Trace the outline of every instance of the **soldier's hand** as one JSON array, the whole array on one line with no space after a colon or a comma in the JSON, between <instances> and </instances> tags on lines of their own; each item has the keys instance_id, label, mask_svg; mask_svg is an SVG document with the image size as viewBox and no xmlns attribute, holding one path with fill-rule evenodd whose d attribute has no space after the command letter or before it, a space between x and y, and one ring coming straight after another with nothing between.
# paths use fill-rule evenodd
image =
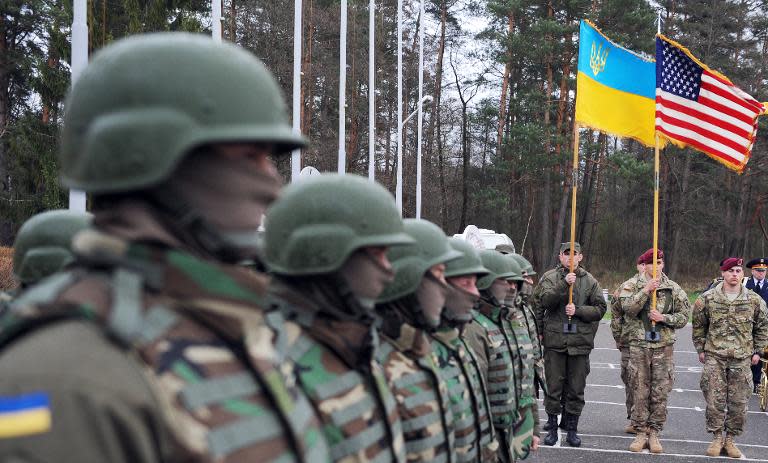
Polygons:
<instances>
[{"instance_id":1,"label":"soldier's hand","mask_svg":"<svg viewBox=\"0 0 768 463\"><path fill-rule=\"evenodd\" d=\"M704 364L706 359L706 355L703 351L702 353L699 353L698 356L700 363Z\"/></svg>"},{"instance_id":2,"label":"soldier's hand","mask_svg":"<svg viewBox=\"0 0 768 463\"><path fill-rule=\"evenodd\" d=\"M759 354L753 354L752 358L751 359L751 365L756 365L760 362L760 358L761 358Z\"/></svg>"},{"instance_id":3,"label":"soldier's hand","mask_svg":"<svg viewBox=\"0 0 768 463\"><path fill-rule=\"evenodd\" d=\"M569 273L565 276L565 280L568 285L573 285L576 280L576 276L575 273Z\"/></svg>"},{"instance_id":4,"label":"soldier's hand","mask_svg":"<svg viewBox=\"0 0 768 463\"><path fill-rule=\"evenodd\" d=\"M575 313L576 308L574 304L573 303L569 303L571 304L566 305L565 310L566 315L570 317L574 315Z\"/></svg>"},{"instance_id":5,"label":"soldier's hand","mask_svg":"<svg viewBox=\"0 0 768 463\"><path fill-rule=\"evenodd\" d=\"M531 451L537 451L539 447L540 437L534 435L531 447Z\"/></svg>"},{"instance_id":6,"label":"soldier's hand","mask_svg":"<svg viewBox=\"0 0 768 463\"><path fill-rule=\"evenodd\" d=\"M650 279L646 285L644 289L645 292L649 294L653 291L655 291L659 286L659 279Z\"/></svg>"},{"instance_id":7,"label":"soldier's hand","mask_svg":"<svg viewBox=\"0 0 768 463\"><path fill-rule=\"evenodd\" d=\"M659 323L664 321L664 315L662 314L656 310L653 310L649 312L649 319L655 322Z\"/></svg>"}]
</instances>

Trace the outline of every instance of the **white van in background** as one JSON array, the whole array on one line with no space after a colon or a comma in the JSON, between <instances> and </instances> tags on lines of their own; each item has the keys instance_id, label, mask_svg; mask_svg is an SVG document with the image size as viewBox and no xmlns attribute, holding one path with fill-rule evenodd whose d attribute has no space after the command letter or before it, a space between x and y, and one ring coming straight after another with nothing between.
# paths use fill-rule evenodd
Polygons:
<instances>
[{"instance_id":1,"label":"white van in background","mask_svg":"<svg viewBox=\"0 0 768 463\"><path fill-rule=\"evenodd\" d=\"M505 233L497 233L493 230L485 229L480 229L474 225L468 225L462 234L454 234L453 237L459 238L469 242L476 248L480 250L485 249L495 250L498 245L503 244L511 246L514 252L515 248L513 242Z\"/></svg>"}]
</instances>

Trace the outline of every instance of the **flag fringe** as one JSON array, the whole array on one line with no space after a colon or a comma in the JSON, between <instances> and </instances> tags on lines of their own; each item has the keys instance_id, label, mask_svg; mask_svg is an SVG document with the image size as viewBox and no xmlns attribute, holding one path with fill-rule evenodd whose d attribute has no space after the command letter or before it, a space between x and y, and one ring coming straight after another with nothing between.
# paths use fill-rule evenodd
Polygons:
<instances>
[{"instance_id":1,"label":"flag fringe","mask_svg":"<svg viewBox=\"0 0 768 463\"><path fill-rule=\"evenodd\" d=\"M717 162L734 171L740 175L743 173L746 165L750 158L749 154L743 163L735 164L729 163L709 152L703 149L691 146L684 142L669 137L665 134L657 131L657 135L663 140L668 142L682 149L683 148L690 147L695 151L701 152Z\"/></svg>"}]
</instances>

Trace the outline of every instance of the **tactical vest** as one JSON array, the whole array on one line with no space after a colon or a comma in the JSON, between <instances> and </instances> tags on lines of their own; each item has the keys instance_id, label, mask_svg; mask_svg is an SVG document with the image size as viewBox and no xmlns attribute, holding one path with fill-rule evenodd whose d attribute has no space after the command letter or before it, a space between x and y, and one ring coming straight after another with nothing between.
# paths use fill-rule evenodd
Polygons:
<instances>
[{"instance_id":1,"label":"tactical vest","mask_svg":"<svg viewBox=\"0 0 768 463\"><path fill-rule=\"evenodd\" d=\"M515 373L516 397L521 416L514 428L512 448L518 458L523 459L528 456L533 437L534 420L532 407L537 406L533 390L535 378L535 355L524 313L519 309L513 309L508 313L509 319L508 323L513 341Z\"/></svg>"},{"instance_id":2,"label":"tactical vest","mask_svg":"<svg viewBox=\"0 0 768 463\"><path fill-rule=\"evenodd\" d=\"M514 388L515 380L512 359L512 348L508 335L500 324L480 312L474 312L474 319L484 331L488 344L489 351L487 381L487 388L493 425L498 429L506 431L511 429L517 419L517 402Z\"/></svg>"},{"instance_id":3,"label":"tactical vest","mask_svg":"<svg viewBox=\"0 0 768 463\"><path fill-rule=\"evenodd\" d=\"M298 372L297 379L302 389L309 397L322 421L332 460L350 462L406 462L402 427L394 397L388 387L382 367L378 360L378 352L385 344L380 343L375 328L370 328L373 350L366 365L356 365L354 369L348 365L335 353L334 348L305 333L312 333L313 317L300 315L295 319L305 330L286 344L287 356L295 362ZM294 315L302 313L281 300L275 306Z\"/></svg>"},{"instance_id":4,"label":"tactical vest","mask_svg":"<svg viewBox=\"0 0 768 463\"><path fill-rule=\"evenodd\" d=\"M171 403L187 416L182 420L167 419L168 423L195 424L195 442L180 442L188 452L205 455L207 459L224 462L249 461L277 454L274 461L328 461L328 449L310 403L288 377L294 367L266 340L281 335L283 320L273 314L269 330L266 324L246 328L240 339L233 339L207 320L214 314L225 317L220 306L226 306L230 310L253 315L258 313L253 305L245 303L239 296L252 293L213 265L177 251L167 251L164 256L166 263L124 259L131 266L86 273L81 269L53 275L24 293L3 320L0 349L33 330L61 321L78 320L95 323L105 331L118 347L134 353L154 377L167 377L166 381L155 380L166 403ZM75 308L71 301L55 306L56 299L62 292L85 279L96 280L110 289L112 304L105 310L83 301ZM184 284L197 290L219 288L206 297L191 297L183 301L163 296L164 278L177 280L187 278ZM144 307L149 293L164 301ZM188 428L173 433L192 439ZM21 309L44 304L46 308L36 311ZM190 350L207 355L195 357L188 356Z\"/></svg>"},{"instance_id":5,"label":"tactical vest","mask_svg":"<svg viewBox=\"0 0 768 463\"><path fill-rule=\"evenodd\" d=\"M437 372L436 360L431 354L414 360L398 350L390 339L386 338L378 353L390 387L396 398L401 419L407 457L407 461L426 461L438 463L450 463L455 461L453 453L454 446L453 417L447 387Z\"/></svg>"},{"instance_id":6,"label":"tactical vest","mask_svg":"<svg viewBox=\"0 0 768 463\"><path fill-rule=\"evenodd\" d=\"M494 439L493 432L488 413L489 406L485 389L480 372L463 343L456 330L443 336L439 333L435 335L432 343L438 362L439 371L448 387L448 393L451 401L454 423L456 462L462 463L476 461L484 461L487 455L495 455L498 447Z\"/></svg>"}]
</instances>

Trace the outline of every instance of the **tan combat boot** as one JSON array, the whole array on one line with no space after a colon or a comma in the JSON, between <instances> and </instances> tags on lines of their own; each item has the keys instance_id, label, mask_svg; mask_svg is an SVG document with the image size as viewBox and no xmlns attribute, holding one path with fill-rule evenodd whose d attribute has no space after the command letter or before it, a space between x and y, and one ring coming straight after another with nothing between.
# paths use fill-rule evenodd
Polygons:
<instances>
[{"instance_id":1,"label":"tan combat boot","mask_svg":"<svg viewBox=\"0 0 768 463\"><path fill-rule=\"evenodd\" d=\"M637 434L637 429L630 423L625 427L624 432L628 434Z\"/></svg>"},{"instance_id":2,"label":"tan combat boot","mask_svg":"<svg viewBox=\"0 0 768 463\"><path fill-rule=\"evenodd\" d=\"M642 451L646 446L648 442L648 437L646 433L638 429L638 431L635 438L629 447L630 451L638 453Z\"/></svg>"},{"instance_id":3,"label":"tan combat boot","mask_svg":"<svg viewBox=\"0 0 768 463\"><path fill-rule=\"evenodd\" d=\"M714 457L720 456L723 446L723 439L722 434L718 432L714 434L713 440L707 449L706 454L707 456Z\"/></svg>"},{"instance_id":4,"label":"tan combat boot","mask_svg":"<svg viewBox=\"0 0 768 463\"><path fill-rule=\"evenodd\" d=\"M734 458L741 458L742 454L740 450L736 447L733 440L733 436L727 433L726 435L723 447L729 457Z\"/></svg>"},{"instance_id":5,"label":"tan combat boot","mask_svg":"<svg viewBox=\"0 0 768 463\"><path fill-rule=\"evenodd\" d=\"M663 448L660 442L657 430L652 430L649 432L648 443L649 449L651 453L659 454L663 452Z\"/></svg>"}]
</instances>

